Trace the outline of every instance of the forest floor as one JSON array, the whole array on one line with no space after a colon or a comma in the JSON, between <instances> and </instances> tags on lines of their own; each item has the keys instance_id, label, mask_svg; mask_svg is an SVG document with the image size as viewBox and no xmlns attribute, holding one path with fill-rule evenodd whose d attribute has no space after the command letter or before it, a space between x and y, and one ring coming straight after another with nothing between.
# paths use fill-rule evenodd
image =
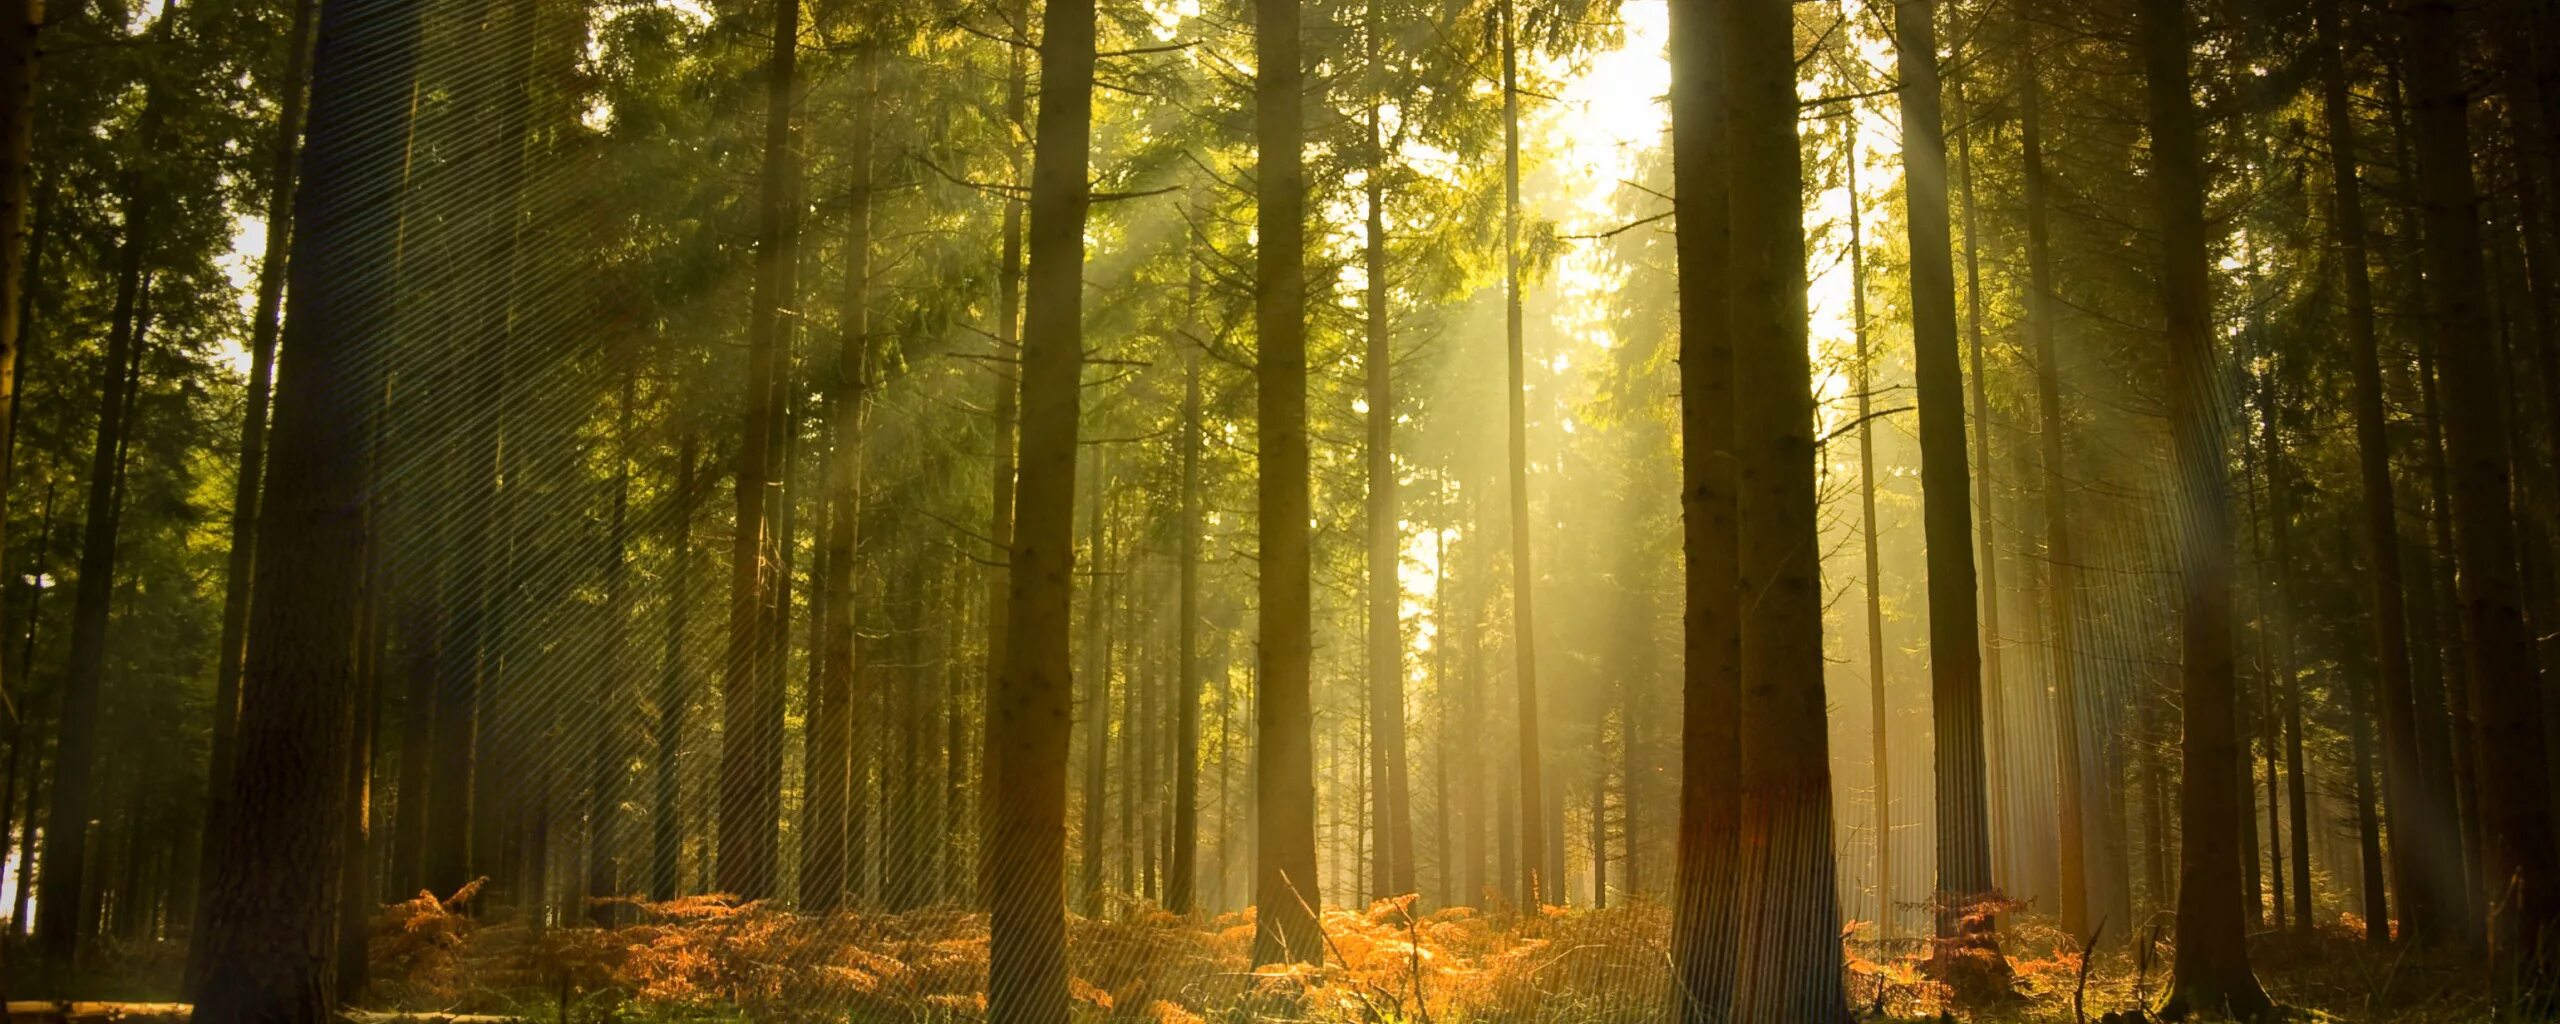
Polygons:
<instances>
[{"instance_id":1,"label":"forest floor","mask_svg":"<svg viewBox=\"0 0 2560 1024\"><path fill-rule=\"evenodd\" d=\"M512 1015L532 1024L816 1024L847 1021L954 1022L983 1019L988 939L984 916L953 910L811 916L703 897L617 908L628 922L617 927L531 927L519 920L458 914L427 896L386 908L374 931L368 1008ZM1532 920L1501 910L1449 909L1409 914L1405 903L1326 912L1327 958L1323 968L1251 968L1251 912L1196 922L1148 910L1110 921L1070 918L1071 996L1078 1021L1219 1022L1302 1021L1377 1024L1561 1024L1667 1020L1668 909L1646 900L1602 910L1549 908ZM2162 1002L2168 945L2113 941L2088 965L2048 918L2012 913L2000 930L2020 999L1995 1007L1950 1006L1948 989L1931 979L1916 943L1885 950L1855 927L1843 950L1860 1020L2027 1022L2096 1022ZM2487 1021L2495 1008L2477 957L2460 951L2375 951L2353 920L2330 923L2308 938L2271 931L2253 939L2253 958L2268 992L2302 1019L2429 1024ZM76 993L11 992L13 997L172 999L174 951L131 950L125 964Z\"/></svg>"}]
</instances>

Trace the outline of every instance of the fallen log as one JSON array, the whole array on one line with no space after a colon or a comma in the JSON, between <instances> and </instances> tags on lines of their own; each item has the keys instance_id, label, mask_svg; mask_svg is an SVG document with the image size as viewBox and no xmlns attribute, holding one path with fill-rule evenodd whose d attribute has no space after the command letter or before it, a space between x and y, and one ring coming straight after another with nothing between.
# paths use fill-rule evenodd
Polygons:
<instances>
[{"instance_id":1,"label":"fallen log","mask_svg":"<svg viewBox=\"0 0 2560 1024\"><path fill-rule=\"evenodd\" d=\"M6 1013L12 1023L55 1024L187 1024L194 1008L186 1003L18 1000L6 1002ZM521 1017L484 1014L350 1010L341 1012L338 1018L344 1024L526 1024Z\"/></svg>"}]
</instances>

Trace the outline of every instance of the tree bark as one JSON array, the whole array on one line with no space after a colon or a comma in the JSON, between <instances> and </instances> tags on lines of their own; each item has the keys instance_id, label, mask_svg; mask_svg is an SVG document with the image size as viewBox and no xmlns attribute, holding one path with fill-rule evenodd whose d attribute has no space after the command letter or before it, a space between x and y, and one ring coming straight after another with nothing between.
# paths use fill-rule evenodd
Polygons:
<instances>
[{"instance_id":1,"label":"tree bark","mask_svg":"<svg viewBox=\"0 0 2560 1024\"><path fill-rule=\"evenodd\" d=\"M1257 149L1255 286L1258 451L1257 508L1260 535L1258 685L1256 925L1252 962L1320 963L1323 949L1313 909L1321 905L1316 869L1314 768L1310 687L1311 635L1310 470L1307 393L1305 230L1306 184L1302 150L1305 133L1300 0L1256 0L1255 140Z\"/></svg>"},{"instance_id":2,"label":"tree bark","mask_svg":"<svg viewBox=\"0 0 2560 1024\"><path fill-rule=\"evenodd\" d=\"M1685 558L1679 820L1675 849L1672 947L1677 1011L1684 1024L1722 1024L1733 1019L1741 929L1737 792L1740 740L1738 542L1735 484L1734 327L1730 315L1731 221L1729 203L1733 157L1727 139L1729 101L1725 49L1729 0L1670 3L1671 125L1678 297L1682 543Z\"/></svg>"},{"instance_id":3,"label":"tree bark","mask_svg":"<svg viewBox=\"0 0 2560 1024\"><path fill-rule=\"evenodd\" d=\"M2166 320L2167 396L2181 529L2174 531L2184 588L2180 617L2184 644L2181 851L2176 950L2168 1014L2188 1010L2255 1020L2273 1011L2249 967L2238 842L2236 677L2230 606L2233 570L2222 412L2218 404L2205 212L2205 174L2198 152L2196 116L2188 69L2189 45L2186 0L2145 0L2139 12L2139 39L2145 77L2151 164L2162 234L2162 296Z\"/></svg>"},{"instance_id":4,"label":"tree bark","mask_svg":"<svg viewBox=\"0 0 2560 1024\"><path fill-rule=\"evenodd\" d=\"M1734 350L1734 401L1739 587L1753 598L1744 603L1740 622L1740 834L1743 839L1743 953L1735 1009L1737 1019L1839 1024L1850 1019L1843 997L1827 726L1823 691L1822 598L1819 579L1812 374L1808 349L1801 154L1798 147L1793 9L1785 0L1728 0L1726 24L1728 143L1740 157L1731 178L1730 311Z\"/></svg>"},{"instance_id":5,"label":"tree bark","mask_svg":"<svg viewBox=\"0 0 2560 1024\"><path fill-rule=\"evenodd\" d=\"M295 537L293 546L264 545L256 563L246 677L258 680L260 697L243 708L232 797L235 813L261 827L225 830L206 887L208 927L192 946L202 981L193 1019L201 1024L321 1024L336 1005L334 959L345 827L343 793L354 704L358 613L362 599L367 438L380 393L374 375L391 341L395 309L396 199L401 180L420 6L393 4L323 6L314 55L307 170L293 213L306 259L294 261L278 366L269 498L260 507L259 534Z\"/></svg>"},{"instance_id":6,"label":"tree bark","mask_svg":"<svg viewBox=\"0 0 2560 1024\"><path fill-rule=\"evenodd\" d=\"M1026 240L1029 258L1022 356L1022 464L1017 486L1017 526L1009 561L1004 670L995 683L987 733L989 797L993 804L989 1019L994 1024L1066 1024L1068 1014L1064 916L1065 789L1072 710L1068 638L1073 566L1072 532L1082 356L1082 281L1096 25L1094 0L1048 0L1040 46L1042 78Z\"/></svg>"},{"instance_id":7,"label":"tree bark","mask_svg":"<svg viewBox=\"0 0 2560 1024\"><path fill-rule=\"evenodd\" d=\"M1872 353L1867 325L1864 251L1856 168L1858 158L1855 121L1844 121L1845 178L1850 238L1848 255L1851 272L1851 313L1860 471L1861 526L1868 686L1870 705L1870 764L1873 788L1870 825L1873 854L1876 938L1885 943L1894 937L1894 870L1891 841L1892 811L1882 603L1875 499Z\"/></svg>"},{"instance_id":8,"label":"tree bark","mask_svg":"<svg viewBox=\"0 0 2560 1024\"><path fill-rule=\"evenodd\" d=\"M692 588L689 583L695 574L692 525L700 495L697 476L700 446L699 436L688 431L677 444L674 490L668 500L670 566L666 601L665 643L655 704L653 781L651 899L659 901L673 900L681 893L681 856L684 834L682 750L693 697L693 676L686 657L691 633Z\"/></svg>"}]
</instances>

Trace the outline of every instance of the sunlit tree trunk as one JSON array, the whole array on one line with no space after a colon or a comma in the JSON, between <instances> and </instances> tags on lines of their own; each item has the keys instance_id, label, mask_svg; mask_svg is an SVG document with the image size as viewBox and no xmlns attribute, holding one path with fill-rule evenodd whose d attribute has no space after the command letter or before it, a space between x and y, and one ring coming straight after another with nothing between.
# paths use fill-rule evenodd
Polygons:
<instances>
[{"instance_id":1,"label":"sunlit tree trunk","mask_svg":"<svg viewBox=\"0 0 2560 1024\"><path fill-rule=\"evenodd\" d=\"M1103 911L1103 882L1106 856L1102 839L1107 805L1110 680L1112 661L1104 623L1110 607L1105 598L1111 593L1102 576L1108 567L1109 536L1105 497L1110 485L1101 448L1096 447L1089 464L1092 468L1088 498L1086 554L1090 581L1083 620L1084 689L1081 699L1084 710L1086 768L1083 781L1078 880L1079 906L1086 917L1099 917Z\"/></svg>"},{"instance_id":2,"label":"sunlit tree trunk","mask_svg":"<svg viewBox=\"0 0 2560 1024\"><path fill-rule=\"evenodd\" d=\"M1970 365L1969 387L1978 463L1974 470L1974 512L1978 516L1977 557L1980 570L1981 692L1986 787L1984 795L1986 850L2004 851L1996 855L1986 853L1986 881L1996 890L2006 869L1991 869L1990 864L2013 857L2006 796L2008 743L2000 651L2005 642L2002 632L1996 529L1992 516L1993 459L1984 338L1984 305L1980 283L1979 244L1970 131L1959 132L1958 160L1963 216L1964 291L1967 310L1965 322ZM1956 98L1960 110L1966 109L1960 86Z\"/></svg>"},{"instance_id":3,"label":"sunlit tree trunk","mask_svg":"<svg viewBox=\"0 0 2560 1024\"><path fill-rule=\"evenodd\" d=\"M1864 250L1856 170L1858 151L1855 120L1845 120L1843 139L1848 213L1855 401L1860 473L1861 527L1868 687L1870 706L1870 766L1873 789L1870 824L1873 855L1876 937L1888 943L1894 936L1894 869L1892 851L1892 812L1882 604L1876 515L1874 462L1873 357L1867 325Z\"/></svg>"},{"instance_id":4,"label":"sunlit tree trunk","mask_svg":"<svg viewBox=\"0 0 2560 1024\"><path fill-rule=\"evenodd\" d=\"M1300 0L1255 0L1256 288L1259 560L1258 743L1255 753L1257 833L1254 963L1319 962L1323 944L1312 909L1321 906L1316 875L1314 773L1310 692L1311 630L1310 498L1304 250L1306 186L1302 149L1305 134Z\"/></svg>"},{"instance_id":5,"label":"sunlit tree trunk","mask_svg":"<svg viewBox=\"0 0 2560 1024\"><path fill-rule=\"evenodd\" d=\"M1503 223L1507 353L1508 459L1512 566L1513 636L1518 704L1521 854L1518 898L1523 908L1533 908L1552 895L1540 876L1545 839L1539 740L1532 551L1527 484L1524 329L1519 241L1520 169L1518 54L1514 0L1499 0L1496 6L1501 48L1504 134L1504 218Z\"/></svg>"},{"instance_id":6,"label":"sunlit tree trunk","mask_svg":"<svg viewBox=\"0 0 2560 1024\"><path fill-rule=\"evenodd\" d=\"M262 547L257 560L246 677L259 680L259 699L243 706L232 795L234 812L261 827L224 830L206 886L207 927L190 952L202 967L194 1019L202 1024L322 1024L336 1008L334 953L345 829L343 793L355 703L359 612L363 594L366 460L362 443L379 400L378 371L393 334L396 217L420 7L412 4L327 4L321 10L310 107L309 171L293 208L305 259L295 262L278 366L269 500L261 503L259 533L296 542Z\"/></svg>"},{"instance_id":7,"label":"sunlit tree trunk","mask_svg":"<svg viewBox=\"0 0 2560 1024\"><path fill-rule=\"evenodd\" d=\"M1801 153L1798 146L1793 9L1785 0L1729 0L1725 14L1728 144L1738 156L1730 181L1729 309L1734 355L1734 424L1739 588L1747 595L1740 616L1739 834L1743 837L1742 954L1734 1013L1739 1020L1838 1024L1849 1019L1843 996L1827 726L1823 691L1822 596L1819 580L1812 375L1808 348Z\"/></svg>"},{"instance_id":8,"label":"sunlit tree trunk","mask_svg":"<svg viewBox=\"0 0 2560 1024\"><path fill-rule=\"evenodd\" d=\"M1670 109L1678 296L1682 544L1685 557L1679 823L1675 845L1672 949L1677 1012L1684 1024L1721 1024L1733 1018L1741 937L1738 824L1740 611L1735 484L1734 332L1729 298L1732 230L1728 205L1734 156L1727 139L1729 101L1725 52L1729 0L1675 0L1670 5Z\"/></svg>"},{"instance_id":9,"label":"sunlit tree trunk","mask_svg":"<svg viewBox=\"0 0 2560 1024\"><path fill-rule=\"evenodd\" d=\"M1937 827L1937 935L1952 938L1965 920L1960 910L1994 891L1985 772L1982 642L1971 537L1975 512L1969 490L1963 377L1958 346L1946 154L1933 1L1903 0L1894 7L1911 267L1911 293L1922 474L1935 753L1934 786ZM1971 943L1990 943L1990 920L1964 925Z\"/></svg>"},{"instance_id":10,"label":"sunlit tree trunk","mask_svg":"<svg viewBox=\"0 0 2560 1024\"><path fill-rule=\"evenodd\" d=\"M986 759L993 814L988 1018L992 1024L1065 1024L1068 1018L1064 905L1066 779L1073 693L1068 642L1073 569L1073 511L1082 360L1082 281L1096 27L1094 0L1047 0L1039 53L1042 79L1028 213L1025 324L1022 337L1022 467L1017 483L1017 524L1009 561L1004 666L991 696Z\"/></svg>"},{"instance_id":11,"label":"sunlit tree trunk","mask_svg":"<svg viewBox=\"0 0 2560 1024\"><path fill-rule=\"evenodd\" d=\"M2224 434L2217 390L2205 209L2205 173L2198 152L2195 108L2188 69L2189 41L2185 0L2145 0L2138 13L2154 183L2162 238L2161 286L2166 323L2167 398L2178 500L2176 542L2184 593L2179 615L2183 640L2181 858L2171 1013L2186 1010L2255 1019L2272 1008L2249 968L2240 871L2235 775L2240 764L2231 609L2233 566Z\"/></svg>"}]
</instances>

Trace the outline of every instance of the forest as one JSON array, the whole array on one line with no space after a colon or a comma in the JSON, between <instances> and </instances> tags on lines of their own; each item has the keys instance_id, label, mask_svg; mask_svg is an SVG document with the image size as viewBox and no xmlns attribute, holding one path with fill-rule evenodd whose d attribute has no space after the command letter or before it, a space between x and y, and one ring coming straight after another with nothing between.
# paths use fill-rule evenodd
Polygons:
<instances>
[{"instance_id":1,"label":"forest","mask_svg":"<svg viewBox=\"0 0 2560 1024\"><path fill-rule=\"evenodd\" d=\"M0 0L0 1020L39 1024L1261 1024L1444 1024L2554 1020L2560 1004L2560 5L2548 0Z\"/></svg>"}]
</instances>

